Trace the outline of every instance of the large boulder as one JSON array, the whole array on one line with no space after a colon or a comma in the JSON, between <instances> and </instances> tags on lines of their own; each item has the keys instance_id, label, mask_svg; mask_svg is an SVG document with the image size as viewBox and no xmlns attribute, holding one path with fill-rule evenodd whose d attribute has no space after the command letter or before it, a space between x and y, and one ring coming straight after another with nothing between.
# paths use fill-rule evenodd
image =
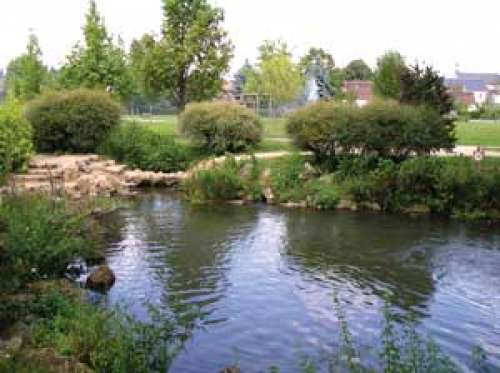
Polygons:
<instances>
[{"instance_id":1,"label":"large boulder","mask_svg":"<svg viewBox=\"0 0 500 373\"><path fill-rule=\"evenodd\" d=\"M111 269L106 265L102 265L95 269L88 277L86 283L87 287L94 290L103 291L109 290L114 284L115 280L115 275Z\"/></svg>"}]
</instances>

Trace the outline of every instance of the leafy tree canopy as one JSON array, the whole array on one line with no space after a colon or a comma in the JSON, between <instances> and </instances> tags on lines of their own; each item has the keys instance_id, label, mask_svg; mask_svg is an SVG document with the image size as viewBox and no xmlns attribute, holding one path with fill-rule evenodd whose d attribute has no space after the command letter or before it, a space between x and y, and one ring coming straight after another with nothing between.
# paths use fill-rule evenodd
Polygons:
<instances>
[{"instance_id":1,"label":"leafy tree canopy","mask_svg":"<svg viewBox=\"0 0 500 373\"><path fill-rule=\"evenodd\" d=\"M302 77L298 66L292 62L291 54L288 50L286 44L280 41L275 42L265 41L263 45L259 48L260 53L259 62L256 69L248 75L245 87L245 93L270 94L274 103L278 104L283 104L295 100L298 96L302 87Z\"/></svg>"},{"instance_id":2,"label":"leafy tree canopy","mask_svg":"<svg viewBox=\"0 0 500 373\"><path fill-rule=\"evenodd\" d=\"M26 53L16 58L9 63L6 76L6 83L7 93L10 97L23 100L28 100L33 98L41 92L42 85L47 75L47 68L43 65L42 58L42 54L36 34L30 34L26 49Z\"/></svg>"},{"instance_id":3,"label":"leafy tree canopy","mask_svg":"<svg viewBox=\"0 0 500 373\"><path fill-rule=\"evenodd\" d=\"M299 64L300 69L302 74L306 74L308 70L313 64L318 63L324 72L328 75L334 70L335 66L335 62L333 56L322 48L313 48L315 47L309 49L308 53L301 58Z\"/></svg>"},{"instance_id":4,"label":"leafy tree canopy","mask_svg":"<svg viewBox=\"0 0 500 373\"><path fill-rule=\"evenodd\" d=\"M104 20L98 12L95 0L91 0L88 11L85 17L85 25L83 26L84 40L83 46L79 42L72 52L67 58L67 62L63 67L60 74L60 82L64 87L73 88L81 87L101 89L105 90L109 89L123 99L130 97L133 91L133 80L127 65L126 55L124 49L122 41L120 39L116 45L106 29Z\"/></svg>"},{"instance_id":5,"label":"leafy tree canopy","mask_svg":"<svg viewBox=\"0 0 500 373\"><path fill-rule=\"evenodd\" d=\"M373 73L370 67L366 63L366 62L361 59L357 59L350 62L344 69L345 76L346 80L369 80L373 78Z\"/></svg>"},{"instance_id":6,"label":"leafy tree canopy","mask_svg":"<svg viewBox=\"0 0 500 373\"><path fill-rule=\"evenodd\" d=\"M147 70L147 75L150 82L158 82L158 86L153 86L157 92L165 93L174 105L182 110L188 102L212 99L220 93L223 82L222 76L229 70L229 63L233 54L233 46L226 31L221 27L224 20L224 13L222 9L209 4L207 0L163 0L164 18L162 30L162 38L152 52L151 62Z\"/></svg>"},{"instance_id":7,"label":"leafy tree canopy","mask_svg":"<svg viewBox=\"0 0 500 373\"><path fill-rule=\"evenodd\" d=\"M389 51L379 58L377 62L377 69L374 78L374 85L375 93L381 97L390 98L399 100L401 92L401 77L406 69L406 64L403 57L399 52L393 51Z\"/></svg>"}]
</instances>

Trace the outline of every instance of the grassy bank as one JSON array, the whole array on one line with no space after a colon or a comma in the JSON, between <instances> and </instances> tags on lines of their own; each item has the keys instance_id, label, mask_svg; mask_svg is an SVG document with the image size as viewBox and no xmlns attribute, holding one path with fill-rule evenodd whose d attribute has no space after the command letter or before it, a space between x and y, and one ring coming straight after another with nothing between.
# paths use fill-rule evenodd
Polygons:
<instances>
[{"instance_id":1,"label":"grassy bank","mask_svg":"<svg viewBox=\"0 0 500 373\"><path fill-rule=\"evenodd\" d=\"M86 293L63 278L70 263L77 258L83 258L89 262L104 261L102 253L104 232L99 220L106 208L110 208L112 204L108 201L104 204L98 200L76 202L35 195L15 195L1 198L0 206L0 337L8 336L6 343L0 338L0 371L5 372L135 372L165 372L193 328L198 313L180 306L167 316L152 308L148 320L138 321L119 308L108 310L86 303Z\"/></svg>"},{"instance_id":2,"label":"grassy bank","mask_svg":"<svg viewBox=\"0 0 500 373\"><path fill-rule=\"evenodd\" d=\"M423 157L411 158L401 162L375 157L343 156L336 157L327 164L312 164L301 156L297 155L277 160L265 162L255 160L237 163L231 158L213 168L199 171L184 183L184 190L188 199L197 201L230 200L239 199L252 201L264 199L268 202L323 209L346 208L355 210L366 209L388 212L430 213L467 219L500 219L500 162L494 158L483 162L479 167L469 158L449 158Z\"/></svg>"}]
</instances>

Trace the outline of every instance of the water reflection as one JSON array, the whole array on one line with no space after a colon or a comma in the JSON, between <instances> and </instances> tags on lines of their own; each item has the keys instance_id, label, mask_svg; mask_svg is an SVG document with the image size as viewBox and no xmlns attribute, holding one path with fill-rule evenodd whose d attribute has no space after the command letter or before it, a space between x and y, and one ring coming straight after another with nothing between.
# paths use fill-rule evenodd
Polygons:
<instances>
[{"instance_id":1,"label":"water reflection","mask_svg":"<svg viewBox=\"0 0 500 373\"><path fill-rule=\"evenodd\" d=\"M420 316L422 331L429 331L458 359L466 361L471 348L480 342L490 353L492 362L500 368L500 236L498 230L481 225L473 227L431 219L369 214L315 212L251 206L192 206L168 195L154 194L143 197L134 208L120 211L109 219L115 227L121 225L119 233L111 236L108 260L119 279L109 295L109 303L128 302L133 313L144 316L142 302L146 300L168 309L178 302L202 306L205 327L196 332L174 364L173 372L218 371L223 365L239 362L244 371L261 371L276 364L284 371L295 371L300 354L304 353L318 357L335 349L338 326L333 304L334 295L339 296L358 343L368 352L370 345L377 342L381 323L380 317L381 295L389 290L393 295L394 306L403 311L414 311Z\"/></svg>"}]
</instances>

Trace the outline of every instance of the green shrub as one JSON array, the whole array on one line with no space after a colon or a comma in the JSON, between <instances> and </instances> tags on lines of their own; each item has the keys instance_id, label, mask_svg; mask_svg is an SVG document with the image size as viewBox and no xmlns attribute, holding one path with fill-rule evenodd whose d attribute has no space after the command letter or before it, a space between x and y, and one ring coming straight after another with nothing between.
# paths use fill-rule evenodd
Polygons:
<instances>
[{"instance_id":1,"label":"green shrub","mask_svg":"<svg viewBox=\"0 0 500 373\"><path fill-rule=\"evenodd\" d=\"M261 141L262 135L262 125L257 115L247 108L236 103L224 102L205 102L203 103L195 103L188 105L180 118L181 129L182 133L192 141L194 145L210 153L221 154L228 152L236 153L245 151L255 146Z\"/></svg>"},{"instance_id":2,"label":"green shrub","mask_svg":"<svg viewBox=\"0 0 500 373\"><path fill-rule=\"evenodd\" d=\"M174 172L187 169L189 166L193 155L189 148L176 142L173 138L167 135L156 133L135 123L127 123L113 129L105 141L99 148L100 152L121 163L123 163L132 168L137 168L148 171L163 172Z\"/></svg>"},{"instance_id":3,"label":"green shrub","mask_svg":"<svg viewBox=\"0 0 500 373\"><path fill-rule=\"evenodd\" d=\"M262 194L259 183L260 167L258 163L255 159L249 162L238 162L232 157L227 157L222 163L209 166L196 172L184 181L182 188L187 198L195 202L234 200L242 198L256 200L260 199Z\"/></svg>"},{"instance_id":4,"label":"green shrub","mask_svg":"<svg viewBox=\"0 0 500 373\"><path fill-rule=\"evenodd\" d=\"M105 92L82 89L71 91L48 92L28 104L26 115L34 130L35 145L38 151L47 152L65 151L70 152L94 152L99 144L113 128L119 124L121 115L120 105L116 102Z\"/></svg>"},{"instance_id":5,"label":"green shrub","mask_svg":"<svg viewBox=\"0 0 500 373\"><path fill-rule=\"evenodd\" d=\"M393 157L403 159L414 153L419 154L427 154L434 150L439 149L450 140L443 119L438 112L427 107L403 105L390 101L376 101L360 109L351 105L326 102L316 103L298 110L289 117L287 127L289 133L299 147L314 152L318 160L324 162L329 161L340 153L359 153L366 156Z\"/></svg>"},{"instance_id":6,"label":"green shrub","mask_svg":"<svg viewBox=\"0 0 500 373\"><path fill-rule=\"evenodd\" d=\"M281 160L274 165L271 176L272 178L272 189L277 198L280 202L297 201L301 201L305 199L304 182L302 178L305 162L304 158L298 154L294 154Z\"/></svg>"},{"instance_id":7,"label":"green shrub","mask_svg":"<svg viewBox=\"0 0 500 373\"><path fill-rule=\"evenodd\" d=\"M330 181L319 179L313 179L306 183L305 187L307 198L308 198L307 202L310 207L321 209L334 209L337 205L340 199L340 194L337 186Z\"/></svg>"},{"instance_id":8,"label":"green shrub","mask_svg":"<svg viewBox=\"0 0 500 373\"><path fill-rule=\"evenodd\" d=\"M28 166L28 162L32 154L32 130L30 125L23 117L20 106L14 103L9 103L0 106L0 181L9 172L20 170L24 170Z\"/></svg>"},{"instance_id":9,"label":"green shrub","mask_svg":"<svg viewBox=\"0 0 500 373\"><path fill-rule=\"evenodd\" d=\"M351 126L354 121L354 117L357 113L357 109L353 106L349 105L342 105L331 102L318 102L304 107L296 111L288 117L287 127L287 131L299 148L307 150L313 151L316 157L319 161L326 161L334 157L339 149L348 152L354 149L350 147L340 149L341 146L346 146L349 138L353 135Z\"/></svg>"},{"instance_id":10,"label":"green shrub","mask_svg":"<svg viewBox=\"0 0 500 373\"><path fill-rule=\"evenodd\" d=\"M409 207L416 204L422 204L430 207L432 211L439 212L446 212L451 208L453 193L448 184L449 178L444 177L445 167L445 163L441 158L433 157L421 157L407 160L401 164L398 175L398 202L401 207Z\"/></svg>"},{"instance_id":11,"label":"green shrub","mask_svg":"<svg viewBox=\"0 0 500 373\"><path fill-rule=\"evenodd\" d=\"M28 281L43 277L57 277L64 272L68 263L77 256L83 253L84 243L80 237L81 217L70 211L63 200L50 200L46 197L25 195L5 198L0 205L0 266L1 286L6 286L14 289Z\"/></svg>"},{"instance_id":12,"label":"green shrub","mask_svg":"<svg viewBox=\"0 0 500 373\"><path fill-rule=\"evenodd\" d=\"M344 191L347 194L357 203L367 203L376 204L384 211L395 210L394 199L397 186L397 176L398 166L394 162L389 160L379 159L377 166L375 169L363 175L346 178L341 184Z\"/></svg>"},{"instance_id":13,"label":"green shrub","mask_svg":"<svg viewBox=\"0 0 500 373\"><path fill-rule=\"evenodd\" d=\"M183 343L188 337L198 313L188 309L178 315L164 316L157 309L150 308L150 322L137 321L118 308L109 313L94 306L77 300L69 299L58 292L52 292L37 300L34 312L40 319L35 324L33 330L33 344L39 348L51 348L63 356L73 357L90 367L93 371L105 373L112 372L166 372L173 359L180 350Z\"/></svg>"}]
</instances>

